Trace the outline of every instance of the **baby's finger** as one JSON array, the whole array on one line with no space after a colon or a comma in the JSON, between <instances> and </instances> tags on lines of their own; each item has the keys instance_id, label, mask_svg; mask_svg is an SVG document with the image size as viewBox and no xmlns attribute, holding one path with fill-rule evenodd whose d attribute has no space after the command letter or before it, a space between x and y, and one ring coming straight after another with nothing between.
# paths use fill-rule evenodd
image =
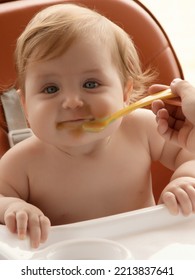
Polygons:
<instances>
[{"instance_id":1,"label":"baby's finger","mask_svg":"<svg viewBox=\"0 0 195 280\"><path fill-rule=\"evenodd\" d=\"M174 215L178 215L179 213L179 208L177 200L174 194L170 192L166 192L161 195L160 201L163 202L168 209L171 214Z\"/></svg>"},{"instance_id":2,"label":"baby's finger","mask_svg":"<svg viewBox=\"0 0 195 280\"><path fill-rule=\"evenodd\" d=\"M27 227L28 221L28 217L27 213L23 211L20 211L16 213L16 217L17 229L18 236L20 239L24 239L26 237Z\"/></svg>"},{"instance_id":3,"label":"baby's finger","mask_svg":"<svg viewBox=\"0 0 195 280\"><path fill-rule=\"evenodd\" d=\"M14 212L10 212L12 213L6 213L4 217L4 220L5 224L9 230L13 233L16 233L17 229L16 220L16 216Z\"/></svg>"},{"instance_id":4,"label":"baby's finger","mask_svg":"<svg viewBox=\"0 0 195 280\"><path fill-rule=\"evenodd\" d=\"M49 219L45 216L40 216L39 218L40 222L41 234L41 242L45 242L46 241L48 237L49 231L51 224Z\"/></svg>"},{"instance_id":5,"label":"baby's finger","mask_svg":"<svg viewBox=\"0 0 195 280\"><path fill-rule=\"evenodd\" d=\"M33 248L37 248L38 247L40 243L41 233L40 225L39 216L35 214L32 214L29 218L29 233L31 244L31 245Z\"/></svg>"},{"instance_id":6,"label":"baby's finger","mask_svg":"<svg viewBox=\"0 0 195 280\"><path fill-rule=\"evenodd\" d=\"M191 212L192 214L193 208L193 207L190 199L187 193L184 189L180 188L179 188L175 190L175 194L179 205L180 205L183 215L188 216Z\"/></svg>"},{"instance_id":7,"label":"baby's finger","mask_svg":"<svg viewBox=\"0 0 195 280\"><path fill-rule=\"evenodd\" d=\"M191 185L188 185L182 188L185 190L186 194L187 193L192 205L193 212L195 212L195 187Z\"/></svg>"}]
</instances>

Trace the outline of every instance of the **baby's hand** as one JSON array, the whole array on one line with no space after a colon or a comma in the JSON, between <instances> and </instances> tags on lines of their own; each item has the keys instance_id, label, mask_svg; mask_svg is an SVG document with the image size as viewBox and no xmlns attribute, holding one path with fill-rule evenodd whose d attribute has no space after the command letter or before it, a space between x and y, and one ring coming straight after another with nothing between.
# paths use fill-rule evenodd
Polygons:
<instances>
[{"instance_id":1,"label":"baby's hand","mask_svg":"<svg viewBox=\"0 0 195 280\"><path fill-rule=\"evenodd\" d=\"M25 239L28 230L29 235L31 243L32 248L37 248L41 242L45 242L48 236L49 229L50 227L50 222L48 218L36 207L30 204L23 201L18 201L11 203L9 207L6 210L4 214L4 220L5 224L12 233L17 233L20 240L21 239Z\"/></svg>"},{"instance_id":2,"label":"baby's hand","mask_svg":"<svg viewBox=\"0 0 195 280\"><path fill-rule=\"evenodd\" d=\"M185 217L195 211L195 179L190 177L181 177L183 178L178 178L170 182L163 191L160 197L159 202L160 203L164 203L168 209L171 214L176 215L178 214L180 209Z\"/></svg>"}]
</instances>

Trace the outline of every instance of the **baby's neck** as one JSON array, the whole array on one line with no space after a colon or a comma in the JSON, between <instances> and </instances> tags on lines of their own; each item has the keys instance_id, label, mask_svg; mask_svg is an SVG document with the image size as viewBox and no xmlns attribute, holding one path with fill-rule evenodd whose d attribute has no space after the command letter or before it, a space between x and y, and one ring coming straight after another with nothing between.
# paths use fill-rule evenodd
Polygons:
<instances>
[{"instance_id":1,"label":"baby's neck","mask_svg":"<svg viewBox=\"0 0 195 280\"><path fill-rule=\"evenodd\" d=\"M111 138L110 136L100 141L95 142L95 143L73 147L57 147L57 149L61 152L65 154L69 157L84 157L97 156L103 152L105 152L109 145L111 140Z\"/></svg>"}]
</instances>

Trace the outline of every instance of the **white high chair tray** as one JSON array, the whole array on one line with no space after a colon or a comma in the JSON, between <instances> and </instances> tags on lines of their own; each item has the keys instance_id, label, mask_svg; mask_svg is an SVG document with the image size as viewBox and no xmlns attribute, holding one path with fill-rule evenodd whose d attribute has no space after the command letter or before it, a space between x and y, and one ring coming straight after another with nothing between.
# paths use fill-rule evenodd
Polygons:
<instances>
[{"instance_id":1,"label":"white high chair tray","mask_svg":"<svg viewBox=\"0 0 195 280\"><path fill-rule=\"evenodd\" d=\"M51 231L48 240L37 249L32 249L29 243L29 239L23 240L18 240L16 235L10 233L4 225L0 225L0 259L14 260L45 259L45 251L55 251L56 245L70 240L83 239L101 238L115 241L130 251L132 259L139 260L155 259L174 260L189 260L195 259L195 214L184 218L181 214L177 216L173 216L169 214L167 209L162 205L143 209L107 217L67 225L51 227Z\"/></svg>"}]
</instances>

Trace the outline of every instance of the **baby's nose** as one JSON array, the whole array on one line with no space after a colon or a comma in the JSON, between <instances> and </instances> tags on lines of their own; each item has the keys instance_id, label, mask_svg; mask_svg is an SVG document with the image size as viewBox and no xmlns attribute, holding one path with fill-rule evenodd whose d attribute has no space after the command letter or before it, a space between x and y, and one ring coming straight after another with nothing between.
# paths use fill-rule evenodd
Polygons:
<instances>
[{"instance_id":1,"label":"baby's nose","mask_svg":"<svg viewBox=\"0 0 195 280\"><path fill-rule=\"evenodd\" d=\"M82 107L84 103L83 100L82 100L78 97L70 97L66 98L63 102L62 107L65 109L75 109L79 107Z\"/></svg>"}]
</instances>

